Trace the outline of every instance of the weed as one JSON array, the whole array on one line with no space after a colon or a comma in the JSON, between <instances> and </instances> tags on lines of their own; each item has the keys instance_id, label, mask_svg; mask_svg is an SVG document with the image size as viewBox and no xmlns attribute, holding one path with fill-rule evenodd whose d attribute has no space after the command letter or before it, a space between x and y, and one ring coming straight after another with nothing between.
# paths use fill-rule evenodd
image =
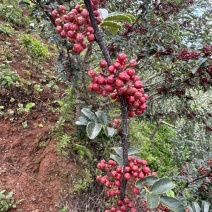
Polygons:
<instances>
[{"instance_id":1,"label":"weed","mask_svg":"<svg viewBox=\"0 0 212 212\"><path fill-rule=\"evenodd\" d=\"M16 6L8 5L0 5L0 18L1 18L8 22L13 24L14 26L23 27L27 26L28 22L29 22L27 18L23 17L21 9Z\"/></svg>"},{"instance_id":2,"label":"weed","mask_svg":"<svg viewBox=\"0 0 212 212\"><path fill-rule=\"evenodd\" d=\"M28 89L28 87L31 83L20 76L17 72L13 71L11 71L9 65L2 64L1 66L0 64L0 88L5 88L20 87L24 90L27 91Z\"/></svg>"},{"instance_id":3,"label":"weed","mask_svg":"<svg viewBox=\"0 0 212 212\"><path fill-rule=\"evenodd\" d=\"M16 208L16 205L14 200L12 196L13 196L13 192L11 191L7 193L6 192L5 194L6 190L1 190L0 193L0 212L6 212L10 209L12 208Z\"/></svg>"},{"instance_id":4,"label":"weed","mask_svg":"<svg viewBox=\"0 0 212 212\"><path fill-rule=\"evenodd\" d=\"M11 26L7 24L2 25L4 24L0 24L0 32L8 36L12 35L11 28Z\"/></svg>"},{"instance_id":5,"label":"weed","mask_svg":"<svg viewBox=\"0 0 212 212\"><path fill-rule=\"evenodd\" d=\"M27 50L31 56L32 58L39 59L47 58L51 55L50 54L47 47L43 43L32 36L28 34L24 34L26 35L21 36L20 40L22 44Z\"/></svg>"}]
</instances>

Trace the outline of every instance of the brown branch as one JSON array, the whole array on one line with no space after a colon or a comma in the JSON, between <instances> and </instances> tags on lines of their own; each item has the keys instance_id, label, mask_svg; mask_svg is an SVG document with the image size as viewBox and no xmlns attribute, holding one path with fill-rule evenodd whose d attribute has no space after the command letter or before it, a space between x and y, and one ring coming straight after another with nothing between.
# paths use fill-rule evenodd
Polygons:
<instances>
[{"instance_id":1,"label":"brown branch","mask_svg":"<svg viewBox=\"0 0 212 212\"><path fill-rule=\"evenodd\" d=\"M199 176L196 178L192 180L187 182L184 186L184 187L181 188L178 193L177 196L181 195L182 197L184 189L188 188L190 184L193 184L194 182L204 178L209 177L212 172L212 166L209 168L211 169L207 174Z\"/></svg>"},{"instance_id":2,"label":"brown branch","mask_svg":"<svg viewBox=\"0 0 212 212\"><path fill-rule=\"evenodd\" d=\"M87 9L89 12L90 19L91 21L91 25L92 25L94 29L94 33L96 41L100 47L101 50L106 61L107 61L108 65L111 65L112 64L112 60L111 60L109 52L103 40L103 39L102 35L100 31L94 15L92 7L90 0L84 0L85 6L86 4Z\"/></svg>"},{"instance_id":3,"label":"brown branch","mask_svg":"<svg viewBox=\"0 0 212 212\"><path fill-rule=\"evenodd\" d=\"M126 100L124 96L120 96L120 103L122 115L122 129L121 136L123 152L123 155L124 169L127 164L128 162L128 144L129 146L128 137L128 105ZM98 26L95 18L90 0L84 0L84 2L89 12L91 23L94 29L94 33L96 41L98 44L102 52L104 57L108 64L109 65L113 64L112 63L109 52L103 40L103 38ZM120 191L120 199L124 199L126 192L126 188L127 182L124 178L124 173L122 176Z\"/></svg>"},{"instance_id":4,"label":"brown branch","mask_svg":"<svg viewBox=\"0 0 212 212\"><path fill-rule=\"evenodd\" d=\"M161 120L158 121L160 122L158 122L156 127L153 131L149 138L150 140L151 141L154 137L159 129L161 124Z\"/></svg>"},{"instance_id":5,"label":"brown branch","mask_svg":"<svg viewBox=\"0 0 212 212\"><path fill-rule=\"evenodd\" d=\"M129 145L128 138L128 104L124 96L120 96L121 108L122 115L121 113L122 121L121 138L122 142L123 154L123 172L121 181L120 194L120 199L124 199L126 190L127 182L128 181L124 178L125 170L126 165L127 167L128 161L128 149Z\"/></svg>"}]
</instances>

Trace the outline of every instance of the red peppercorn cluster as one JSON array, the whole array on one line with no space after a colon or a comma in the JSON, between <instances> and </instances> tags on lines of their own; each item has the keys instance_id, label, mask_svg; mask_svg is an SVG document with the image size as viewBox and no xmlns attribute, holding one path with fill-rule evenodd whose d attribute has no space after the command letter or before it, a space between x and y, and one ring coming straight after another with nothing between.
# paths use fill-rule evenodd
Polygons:
<instances>
[{"instance_id":1,"label":"red peppercorn cluster","mask_svg":"<svg viewBox=\"0 0 212 212\"><path fill-rule=\"evenodd\" d=\"M202 165L202 166L198 168L198 172L203 175L207 174L207 171L204 165Z\"/></svg>"},{"instance_id":2,"label":"red peppercorn cluster","mask_svg":"<svg viewBox=\"0 0 212 212\"><path fill-rule=\"evenodd\" d=\"M126 99L129 105L128 117L133 117L134 114L139 115L143 114L146 108L146 104L144 103L148 100L148 95L144 93L143 84L139 76L136 76L134 67L138 64L135 59L131 59L127 65L127 55L121 52L114 63L108 67L106 60L101 60L99 64L101 69L101 71L97 73L93 70L88 70L88 76L92 79L92 83L87 87L91 92L95 92L102 95L103 97L107 97L110 93L110 96L113 100L120 101L120 96L123 95ZM109 74L105 75L102 70L106 68Z\"/></svg>"},{"instance_id":3,"label":"red peppercorn cluster","mask_svg":"<svg viewBox=\"0 0 212 212\"><path fill-rule=\"evenodd\" d=\"M101 160L97 165L98 169L106 171L106 175L102 176L97 176L96 180L103 185L109 189L106 192L106 196L109 197L118 196L120 193L120 191L122 175L124 175L124 179L128 180L132 179L135 183L138 179L143 180L146 176L153 175L157 176L157 172L151 172L150 168L147 165L147 161L139 158L135 158L134 156L128 156L128 165L124 168L120 166L117 166L117 163L113 160L109 160L106 164L106 160ZM105 210L105 212L111 212L116 211L116 212L129 210L131 212L135 212L137 211L134 207L132 202L131 202L127 197L122 200L117 200L117 205L118 209L115 207L110 208L109 210ZM137 195L141 193L139 188L134 186L132 192Z\"/></svg>"},{"instance_id":4,"label":"red peppercorn cluster","mask_svg":"<svg viewBox=\"0 0 212 212\"><path fill-rule=\"evenodd\" d=\"M178 54L177 58L182 60L187 61L190 59L199 59L197 58L201 55L200 54L199 52L194 52L196 51L192 52L187 49L183 49L179 51Z\"/></svg>"},{"instance_id":5,"label":"red peppercorn cluster","mask_svg":"<svg viewBox=\"0 0 212 212\"><path fill-rule=\"evenodd\" d=\"M210 55L212 50L212 46L211 45L207 45L203 47L202 52L206 55Z\"/></svg>"},{"instance_id":6,"label":"red peppercorn cluster","mask_svg":"<svg viewBox=\"0 0 212 212\"><path fill-rule=\"evenodd\" d=\"M70 12L66 13L66 8L64 5L60 5L57 10L53 10L51 15L55 20L56 29L55 29L58 34L60 34L60 37L64 39L67 38L69 42L74 43L73 48L72 50L77 53L81 53L83 50L87 48L87 44L85 40L85 36L89 42L93 42L95 38L94 34L94 30L91 24L88 10L87 9L83 9L80 5L76 5ZM96 20L99 25L102 21L98 8L99 0L92 0L92 5L96 19Z\"/></svg>"}]
</instances>

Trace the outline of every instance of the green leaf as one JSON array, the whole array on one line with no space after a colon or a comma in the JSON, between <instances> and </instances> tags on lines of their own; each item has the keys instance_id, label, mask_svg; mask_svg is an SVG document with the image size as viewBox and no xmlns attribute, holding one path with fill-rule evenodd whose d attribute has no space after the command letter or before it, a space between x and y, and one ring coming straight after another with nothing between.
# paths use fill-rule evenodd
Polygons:
<instances>
[{"instance_id":1,"label":"green leaf","mask_svg":"<svg viewBox=\"0 0 212 212\"><path fill-rule=\"evenodd\" d=\"M26 104L26 109L29 110L36 105L34 104L36 103L31 102Z\"/></svg>"},{"instance_id":2,"label":"green leaf","mask_svg":"<svg viewBox=\"0 0 212 212\"><path fill-rule=\"evenodd\" d=\"M130 23L134 23L136 21L136 17L134 15L130 14L126 14L127 16L131 18L132 22Z\"/></svg>"},{"instance_id":3,"label":"green leaf","mask_svg":"<svg viewBox=\"0 0 212 212\"><path fill-rule=\"evenodd\" d=\"M140 150L136 148L132 147L128 149L128 155L133 155L141 152L140 151Z\"/></svg>"},{"instance_id":4,"label":"green leaf","mask_svg":"<svg viewBox=\"0 0 212 212\"><path fill-rule=\"evenodd\" d=\"M89 122L86 128L86 130L87 134L90 139L94 139L99 133L101 131L102 125L102 124L94 122Z\"/></svg>"},{"instance_id":5,"label":"green leaf","mask_svg":"<svg viewBox=\"0 0 212 212\"><path fill-rule=\"evenodd\" d=\"M136 181L135 186L141 189L142 187L143 189L143 183L140 179Z\"/></svg>"},{"instance_id":6,"label":"green leaf","mask_svg":"<svg viewBox=\"0 0 212 212\"><path fill-rule=\"evenodd\" d=\"M119 166L123 166L123 159L120 157L116 155L112 154L111 153L110 158L116 161L119 165Z\"/></svg>"},{"instance_id":7,"label":"green leaf","mask_svg":"<svg viewBox=\"0 0 212 212\"><path fill-rule=\"evenodd\" d=\"M80 116L82 117L77 118L79 119L74 123L77 125L87 125L88 124L88 120L84 117Z\"/></svg>"},{"instance_id":8,"label":"green leaf","mask_svg":"<svg viewBox=\"0 0 212 212\"><path fill-rule=\"evenodd\" d=\"M110 13L104 20L104 21L108 21L121 22L126 22L133 23L133 22L135 19L133 15L129 15L126 13Z\"/></svg>"},{"instance_id":9,"label":"green leaf","mask_svg":"<svg viewBox=\"0 0 212 212\"><path fill-rule=\"evenodd\" d=\"M147 192L146 195L147 204L149 208L156 208L158 205L160 200L160 196L158 195Z\"/></svg>"},{"instance_id":10,"label":"green leaf","mask_svg":"<svg viewBox=\"0 0 212 212\"><path fill-rule=\"evenodd\" d=\"M166 196L160 198L160 203L171 209L172 211L177 212L185 212L185 208L183 204L178 200L172 197L164 197Z\"/></svg>"},{"instance_id":11,"label":"green leaf","mask_svg":"<svg viewBox=\"0 0 212 212\"><path fill-rule=\"evenodd\" d=\"M150 190L152 193L157 194L161 194L165 193L169 190L175 187L175 184L168 178L164 178L160 179L153 184Z\"/></svg>"},{"instance_id":12,"label":"green leaf","mask_svg":"<svg viewBox=\"0 0 212 212\"><path fill-rule=\"evenodd\" d=\"M196 72L202 64L204 64L207 60L207 58L201 58L203 57L199 58L195 67L191 69L191 71L194 75Z\"/></svg>"},{"instance_id":13,"label":"green leaf","mask_svg":"<svg viewBox=\"0 0 212 212\"><path fill-rule=\"evenodd\" d=\"M115 147L111 148L116 152L116 154L120 156L122 159L123 155L123 151L122 147Z\"/></svg>"},{"instance_id":14,"label":"green leaf","mask_svg":"<svg viewBox=\"0 0 212 212\"><path fill-rule=\"evenodd\" d=\"M3 193L0 193L0 200L6 197L5 196Z\"/></svg>"},{"instance_id":15,"label":"green leaf","mask_svg":"<svg viewBox=\"0 0 212 212\"><path fill-rule=\"evenodd\" d=\"M201 210L201 209L198 203L196 202L192 202L192 206L195 212L200 212Z\"/></svg>"},{"instance_id":16,"label":"green leaf","mask_svg":"<svg viewBox=\"0 0 212 212\"><path fill-rule=\"evenodd\" d=\"M96 115L88 108L83 108L81 111L88 119L96 121Z\"/></svg>"},{"instance_id":17,"label":"green leaf","mask_svg":"<svg viewBox=\"0 0 212 212\"><path fill-rule=\"evenodd\" d=\"M208 212L209 210L210 205L209 202L205 201L202 201L202 211L204 212Z\"/></svg>"},{"instance_id":18,"label":"green leaf","mask_svg":"<svg viewBox=\"0 0 212 212\"><path fill-rule=\"evenodd\" d=\"M173 197L174 199L175 195L175 194L173 190L170 190L166 192L166 195L169 197Z\"/></svg>"},{"instance_id":19,"label":"green leaf","mask_svg":"<svg viewBox=\"0 0 212 212\"><path fill-rule=\"evenodd\" d=\"M102 111L99 111L95 112L95 113L100 122L104 125L108 125L109 122L108 121L107 115Z\"/></svg>"},{"instance_id":20,"label":"green leaf","mask_svg":"<svg viewBox=\"0 0 212 212\"><path fill-rule=\"evenodd\" d=\"M122 25L118 23L111 21L105 21L105 20L99 25L102 27L107 27L111 34L116 34L118 31L119 30L122 28Z\"/></svg>"},{"instance_id":21,"label":"green leaf","mask_svg":"<svg viewBox=\"0 0 212 212\"><path fill-rule=\"evenodd\" d=\"M10 199L13 195L13 191L11 191L6 195L6 199Z\"/></svg>"},{"instance_id":22,"label":"green leaf","mask_svg":"<svg viewBox=\"0 0 212 212\"><path fill-rule=\"evenodd\" d=\"M149 176L145 177L145 179L143 180L143 184L146 185L152 185L159 179L155 176Z\"/></svg>"},{"instance_id":23,"label":"green leaf","mask_svg":"<svg viewBox=\"0 0 212 212\"><path fill-rule=\"evenodd\" d=\"M114 128L110 127L104 126L104 128L103 128L105 133L107 137L112 137L113 136L115 132Z\"/></svg>"}]
</instances>

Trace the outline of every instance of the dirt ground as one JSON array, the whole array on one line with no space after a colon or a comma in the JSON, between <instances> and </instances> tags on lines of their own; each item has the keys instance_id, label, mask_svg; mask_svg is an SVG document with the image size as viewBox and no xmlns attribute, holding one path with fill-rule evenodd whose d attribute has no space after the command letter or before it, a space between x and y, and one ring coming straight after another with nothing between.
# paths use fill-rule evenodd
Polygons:
<instances>
[{"instance_id":1,"label":"dirt ground","mask_svg":"<svg viewBox=\"0 0 212 212\"><path fill-rule=\"evenodd\" d=\"M55 106L51 103L57 99L61 99L64 93L65 83L58 83L59 90L57 91L51 89L43 89L39 96L35 96L33 92L33 86L29 86L28 92L24 92L21 88L6 89L0 87L0 105L4 106L6 111L9 109L16 111L18 103L25 105L29 102L35 102L35 107L31 109L30 114L18 114L15 112L12 123L8 117L0 117L0 190L13 191L13 196L17 204L17 208L9 211L36 212L57 212L61 206L61 201L65 198L69 191L71 186L70 180L70 176L74 174L77 166L71 160L63 157L56 152L56 141L51 137L50 132L57 122L59 114L48 109ZM30 81L32 85L39 84L45 88L45 84L49 83L48 74L44 75L44 70L49 70L54 66L55 56L49 59L41 62L41 69L37 66L29 66L29 58L26 53L21 47L15 35L10 37L0 34L0 46L2 47L0 57L0 64L4 63L6 59L11 59L10 69L16 72L25 79ZM5 42L10 44L7 50L8 55L5 54ZM23 121L27 121L27 126L25 129L22 125ZM24 70L30 70L30 80L29 77ZM10 101L12 97L15 101ZM45 82L43 79L45 76Z\"/></svg>"},{"instance_id":2,"label":"dirt ground","mask_svg":"<svg viewBox=\"0 0 212 212\"><path fill-rule=\"evenodd\" d=\"M36 138L44 136L49 132L52 123L48 123L44 128L38 128L35 122L29 129L23 130L23 127L0 120L0 190L6 189L8 191L13 191L16 202L21 202L17 205L17 209L11 211L51 212L58 211L58 205L61 197L65 197L69 190L69 185L66 184L68 176L76 170L74 164L58 155L55 149L55 141L50 138L47 145L44 147L39 147L39 143Z\"/></svg>"}]
</instances>

